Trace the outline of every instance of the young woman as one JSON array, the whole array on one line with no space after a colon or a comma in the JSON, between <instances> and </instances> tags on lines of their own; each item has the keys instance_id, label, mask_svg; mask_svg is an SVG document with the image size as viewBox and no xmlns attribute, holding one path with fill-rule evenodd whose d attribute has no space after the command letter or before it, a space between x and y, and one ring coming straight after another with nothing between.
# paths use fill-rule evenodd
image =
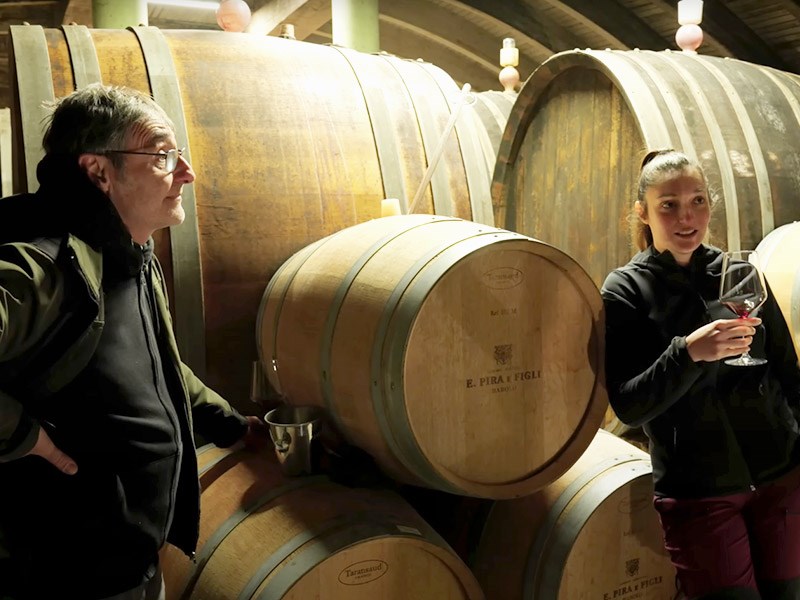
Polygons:
<instances>
[{"instance_id":1,"label":"young woman","mask_svg":"<svg viewBox=\"0 0 800 600\"><path fill-rule=\"evenodd\" d=\"M633 223L640 252L629 263L608 275L602 290L607 320L607 377L611 404L620 420L632 426L642 426L649 439L655 489L655 506L661 518L665 541L684 593L690 599L800 599L800 434L796 417L800 412L800 370L787 325L771 295L756 317L741 319L719 303L722 251L704 244L710 218L710 202L705 176L699 164L678 151L666 150L649 153L642 163ZM769 360L762 366L741 367L725 365L722 360L745 352Z\"/></svg>"}]
</instances>

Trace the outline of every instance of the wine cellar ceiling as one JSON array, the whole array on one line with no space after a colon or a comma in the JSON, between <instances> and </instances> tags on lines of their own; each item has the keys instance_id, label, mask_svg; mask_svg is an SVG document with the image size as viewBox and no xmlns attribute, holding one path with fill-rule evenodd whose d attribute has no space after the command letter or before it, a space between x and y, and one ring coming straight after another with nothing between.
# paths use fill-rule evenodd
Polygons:
<instances>
[{"instance_id":1,"label":"wine cellar ceiling","mask_svg":"<svg viewBox=\"0 0 800 600\"><path fill-rule=\"evenodd\" d=\"M519 69L523 82L541 62L555 53L576 48L617 49L678 50L674 38L677 27L677 1L670 0L464 0L380 0L380 49L403 58L419 58L440 66L458 82L471 84L477 90L500 89L498 57L503 38L513 37L520 52ZM705 37L699 53L731 57L800 74L800 0L705 0L702 26ZM253 14L248 32L263 35L277 35L282 24L291 23L297 39L320 44L331 44L331 0L247 0ZM52 28L68 22L92 26L92 0L7 0L0 3L0 105L9 105L7 50L9 25L28 23ZM213 10L170 6L164 3L148 3L149 25L167 29L219 29Z\"/></svg>"}]
</instances>

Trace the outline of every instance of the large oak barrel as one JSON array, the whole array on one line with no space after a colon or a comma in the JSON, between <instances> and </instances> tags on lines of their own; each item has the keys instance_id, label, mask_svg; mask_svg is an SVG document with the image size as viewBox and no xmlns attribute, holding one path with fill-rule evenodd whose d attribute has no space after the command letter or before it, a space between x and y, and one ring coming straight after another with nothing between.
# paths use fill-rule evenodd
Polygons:
<instances>
[{"instance_id":1,"label":"large oak barrel","mask_svg":"<svg viewBox=\"0 0 800 600\"><path fill-rule=\"evenodd\" d=\"M642 600L672 600L675 596L675 572L664 546L658 516L653 506L652 468L647 454L603 430L599 430L596 437L585 453L566 474L545 489L529 497L495 502L485 522L472 567L488 598L495 600L585 600L621 598L636 598Z\"/></svg>"},{"instance_id":2,"label":"large oak barrel","mask_svg":"<svg viewBox=\"0 0 800 600\"><path fill-rule=\"evenodd\" d=\"M36 188L35 165L41 155L43 101L63 96L94 81L129 86L151 93L170 114L178 129L178 143L184 146L199 178L183 190L188 222L157 237L157 251L166 267L182 357L214 387L240 407L248 397L249 369L256 356L253 332L259 299L270 276L295 251L344 227L379 216L382 197L394 197L406 204L414 197L456 103L461 101L459 88L444 71L427 63L271 37L215 31L184 31L139 27L128 30L92 30L72 25L50 30L35 26L11 27L11 64L14 87L15 191ZM493 146L481 138L490 134L471 105L464 105L418 210L493 224L489 185L494 162Z\"/></svg>"},{"instance_id":3,"label":"large oak barrel","mask_svg":"<svg viewBox=\"0 0 800 600\"><path fill-rule=\"evenodd\" d=\"M632 254L627 217L634 203L640 162L646 150L671 146L699 159L705 169L711 189L720 201L711 220L712 243L728 249L751 249L775 227L800 219L800 178L796 177L800 164L796 141L800 136L800 78L796 75L736 60L674 52L590 50L559 53L542 64L525 83L512 110L498 155L492 191L497 226L527 234L559 247L581 264L599 286L611 270L627 262Z\"/></svg>"},{"instance_id":4,"label":"large oak barrel","mask_svg":"<svg viewBox=\"0 0 800 600\"><path fill-rule=\"evenodd\" d=\"M756 247L765 276L776 299L793 337L795 350L800 362L800 222L795 222L780 227L768 234Z\"/></svg>"},{"instance_id":5,"label":"large oak barrel","mask_svg":"<svg viewBox=\"0 0 800 600\"><path fill-rule=\"evenodd\" d=\"M351 443L369 452L389 474L400 480L457 494L494 498L513 497L530 493L559 477L579 457L591 441L607 406L603 369L604 330L601 301L596 286L572 259L556 248L522 235L458 219L415 215L381 218L348 228L303 249L286 262L269 283L258 316L259 353L270 381L292 404L323 406L337 429Z\"/></svg>"},{"instance_id":6,"label":"large oak barrel","mask_svg":"<svg viewBox=\"0 0 800 600\"><path fill-rule=\"evenodd\" d=\"M489 145L489 149L485 150L486 155L496 157L509 115L517 99L517 92L493 91L489 90L475 95L474 109L483 126L479 130L486 133L482 137L483 143ZM491 168L494 169L494 163Z\"/></svg>"},{"instance_id":7,"label":"large oak barrel","mask_svg":"<svg viewBox=\"0 0 800 600\"><path fill-rule=\"evenodd\" d=\"M307 600L314 597L335 600L480 600L485 598L469 569L407 503L390 491L343 487L322 477L284 479L272 452L257 453L204 446L197 451L202 485L200 539L195 563L171 545L162 550L161 557L168 600L195 599L234 600L238 599Z\"/></svg>"}]
</instances>

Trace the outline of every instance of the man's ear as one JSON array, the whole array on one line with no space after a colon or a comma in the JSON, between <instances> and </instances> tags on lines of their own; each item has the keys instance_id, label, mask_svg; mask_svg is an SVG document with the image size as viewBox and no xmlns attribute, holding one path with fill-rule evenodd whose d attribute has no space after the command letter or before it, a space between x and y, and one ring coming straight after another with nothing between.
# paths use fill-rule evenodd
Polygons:
<instances>
[{"instance_id":1,"label":"man's ear","mask_svg":"<svg viewBox=\"0 0 800 600\"><path fill-rule=\"evenodd\" d=\"M107 193L109 188L109 181L107 176L109 167L109 161L107 157L97 154L85 153L78 156L78 164L95 186L105 193Z\"/></svg>"}]
</instances>

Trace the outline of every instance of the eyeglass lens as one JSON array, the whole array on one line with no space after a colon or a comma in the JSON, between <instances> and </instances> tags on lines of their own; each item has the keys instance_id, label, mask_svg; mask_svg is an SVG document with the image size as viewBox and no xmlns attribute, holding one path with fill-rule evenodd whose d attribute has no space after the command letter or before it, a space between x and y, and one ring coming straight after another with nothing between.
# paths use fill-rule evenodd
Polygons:
<instances>
[{"instance_id":1,"label":"eyeglass lens","mask_svg":"<svg viewBox=\"0 0 800 600\"><path fill-rule=\"evenodd\" d=\"M165 167L166 171L170 173L174 171L177 166L178 158L182 152L178 149L170 149L166 154Z\"/></svg>"}]
</instances>

